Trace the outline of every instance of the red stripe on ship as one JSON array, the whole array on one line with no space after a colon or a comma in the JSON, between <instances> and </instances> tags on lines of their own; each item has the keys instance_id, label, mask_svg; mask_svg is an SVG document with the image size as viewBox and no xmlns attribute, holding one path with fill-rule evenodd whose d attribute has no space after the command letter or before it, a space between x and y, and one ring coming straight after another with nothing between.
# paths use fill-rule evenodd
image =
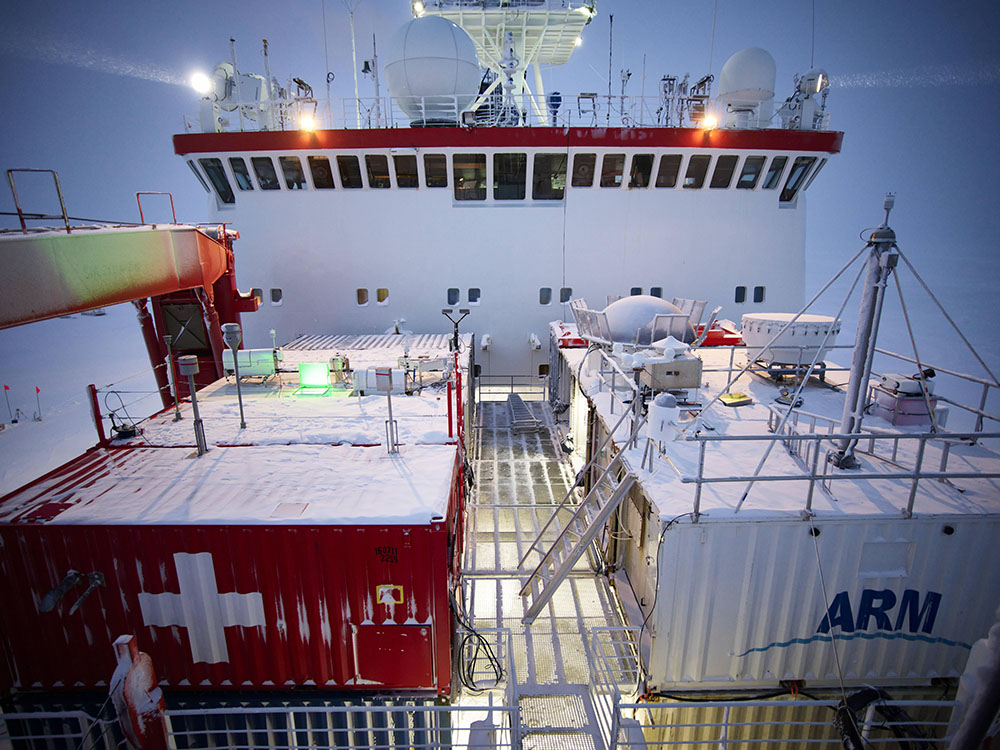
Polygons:
<instances>
[{"instance_id":1,"label":"red stripe on ship","mask_svg":"<svg viewBox=\"0 0 1000 750\"><path fill-rule=\"evenodd\" d=\"M180 155L201 153L338 149L455 148L679 148L731 149L838 153L841 149L843 132L768 129L762 130L707 130L692 128L450 128L400 128L396 129L244 132L178 134L173 137L175 152Z\"/></svg>"}]
</instances>

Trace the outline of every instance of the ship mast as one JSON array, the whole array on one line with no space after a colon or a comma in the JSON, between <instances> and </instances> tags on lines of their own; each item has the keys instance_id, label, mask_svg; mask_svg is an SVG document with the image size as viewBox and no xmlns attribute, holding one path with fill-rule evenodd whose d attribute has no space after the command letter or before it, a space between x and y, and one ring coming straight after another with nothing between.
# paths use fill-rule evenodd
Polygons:
<instances>
[{"instance_id":1,"label":"ship mast","mask_svg":"<svg viewBox=\"0 0 1000 750\"><path fill-rule=\"evenodd\" d=\"M473 5L461 0L412 0L414 16L434 15L446 18L465 30L475 44L480 64L498 76L478 97L470 108L474 112L485 104L499 86L504 89L504 106L512 105L521 110L516 104L526 94L537 121L544 125L550 124L541 74L541 65L565 65L578 43L583 29L596 14L594 1L578 3L559 1L502 0L498 3ZM534 91L527 82L527 70L530 66L534 70Z\"/></svg>"}]
</instances>

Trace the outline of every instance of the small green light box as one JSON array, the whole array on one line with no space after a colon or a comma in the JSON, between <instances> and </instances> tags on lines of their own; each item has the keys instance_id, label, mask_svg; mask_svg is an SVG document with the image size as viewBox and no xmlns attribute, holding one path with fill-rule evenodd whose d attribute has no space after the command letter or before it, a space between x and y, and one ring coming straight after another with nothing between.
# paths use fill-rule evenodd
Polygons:
<instances>
[{"instance_id":1,"label":"small green light box","mask_svg":"<svg viewBox=\"0 0 1000 750\"><path fill-rule=\"evenodd\" d=\"M299 386L293 391L293 395L325 396L331 392L329 380L329 363L325 362L308 363L304 362L298 364Z\"/></svg>"}]
</instances>

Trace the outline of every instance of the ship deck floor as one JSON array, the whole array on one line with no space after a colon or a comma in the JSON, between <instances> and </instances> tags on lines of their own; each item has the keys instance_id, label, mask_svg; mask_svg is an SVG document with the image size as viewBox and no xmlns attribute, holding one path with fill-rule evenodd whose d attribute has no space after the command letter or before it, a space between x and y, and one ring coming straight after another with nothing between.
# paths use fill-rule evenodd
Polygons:
<instances>
[{"instance_id":1,"label":"ship deck floor","mask_svg":"<svg viewBox=\"0 0 1000 750\"><path fill-rule=\"evenodd\" d=\"M505 628L511 632L515 676L524 731L524 747L590 750L595 747L593 710L587 689L591 678L586 638L592 628L623 625L616 597L605 576L595 573L588 555L583 557L548 605L530 626L521 622L528 604L518 593L538 558L533 552L520 568L518 563L572 485L575 474L556 441L552 411L546 402L526 402L541 426L537 432L517 433L511 429L506 402L482 402L479 407L472 457L476 483L470 502L463 572L467 607L476 628Z\"/></svg>"}]
</instances>

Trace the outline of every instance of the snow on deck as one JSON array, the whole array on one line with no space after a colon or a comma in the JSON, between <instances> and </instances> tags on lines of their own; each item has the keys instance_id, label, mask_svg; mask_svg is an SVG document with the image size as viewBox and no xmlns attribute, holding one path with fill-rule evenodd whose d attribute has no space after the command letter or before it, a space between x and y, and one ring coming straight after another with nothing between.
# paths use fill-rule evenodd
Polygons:
<instances>
[{"instance_id":1,"label":"snow on deck","mask_svg":"<svg viewBox=\"0 0 1000 750\"><path fill-rule=\"evenodd\" d=\"M864 438L857 446L860 470L839 470L827 462L827 453L835 447L828 441L823 442L816 473L849 478L828 481L829 492L815 482L811 509L818 517L903 517L913 483L911 473L918 445L917 440L900 440L893 461L891 441L880 441L879 458L866 453L869 444ZM763 477L802 477L796 480L759 480L750 487L748 480L702 484L700 501L701 520L785 518L805 511L811 463L791 453L781 441L774 444L758 476ZM692 413L681 411L680 422L688 430L664 446L664 452L654 460L652 471L642 468L646 440L644 428L636 448L626 451L626 461L665 521L694 510L699 458L699 441L688 437L696 432ZM913 506L914 515L948 514L971 515L1000 513L1000 478L957 477L946 482L926 478L919 481ZM778 382L747 372L730 389L751 395L753 404L729 408L718 402L703 413L700 436L769 436L769 407L780 394ZM764 440L707 442L703 475L707 478L753 477L770 443ZM798 434L837 433L843 406L844 391L811 382L802 393L804 402L798 411L817 415L815 426L806 415L799 416ZM948 441L947 472L1000 475L1000 456L985 445ZM704 363L703 385L694 400L707 405L728 383L729 348L701 348L697 353ZM619 420L623 405L613 401L607 387L598 392L598 374L583 368L583 386L609 428ZM930 427L898 428L875 416L865 416L863 429L900 435L928 433ZM928 441L921 469L926 473L940 470L944 441ZM575 377L585 350L561 350ZM847 383L847 372L827 373L827 381ZM892 479L864 479L854 475L895 473ZM627 425L621 426L615 440L620 447L627 439ZM746 354L737 352L733 366L738 370L746 363ZM747 497L739 511L736 507L749 487ZM798 452L804 452L807 443L802 441ZM784 385L794 391L791 378Z\"/></svg>"}]
</instances>

